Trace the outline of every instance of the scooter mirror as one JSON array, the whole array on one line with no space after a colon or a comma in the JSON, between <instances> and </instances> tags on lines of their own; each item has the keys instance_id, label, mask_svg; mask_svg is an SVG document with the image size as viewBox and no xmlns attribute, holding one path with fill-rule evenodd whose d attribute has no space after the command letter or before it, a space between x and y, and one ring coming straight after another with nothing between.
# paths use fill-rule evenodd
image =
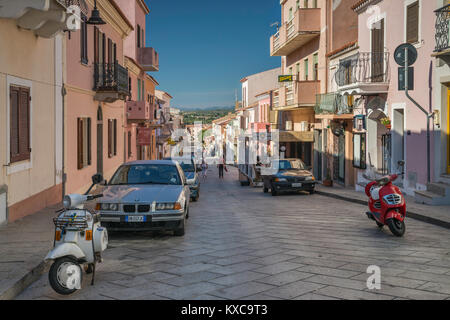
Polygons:
<instances>
[{"instance_id":1,"label":"scooter mirror","mask_svg":"<svg viewBox=\"0 0 450 320\"><path fill-rule=\"evenodd\" d=\"M92 176L92 183L95 185L101 183L103 180L104 182L103 176L100 174L96 174Z\"/></svg>"}]
</instances>

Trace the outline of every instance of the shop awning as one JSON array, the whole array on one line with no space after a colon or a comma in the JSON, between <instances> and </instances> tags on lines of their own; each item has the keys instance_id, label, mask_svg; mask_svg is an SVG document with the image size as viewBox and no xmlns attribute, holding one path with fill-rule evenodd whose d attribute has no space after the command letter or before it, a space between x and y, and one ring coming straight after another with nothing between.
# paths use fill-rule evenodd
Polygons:
<instances>
[{"instance_id":1,"label":"shop awning","mask_svg":"<svg viewBox=\"0 0 450 320\"><path fill-rule=\"evenodd\" d=\"M314 133L311 131L305 131L301 132L295 131L280 131L279 134L279 142L314 142Z\"/></svg>"}]
</instances>

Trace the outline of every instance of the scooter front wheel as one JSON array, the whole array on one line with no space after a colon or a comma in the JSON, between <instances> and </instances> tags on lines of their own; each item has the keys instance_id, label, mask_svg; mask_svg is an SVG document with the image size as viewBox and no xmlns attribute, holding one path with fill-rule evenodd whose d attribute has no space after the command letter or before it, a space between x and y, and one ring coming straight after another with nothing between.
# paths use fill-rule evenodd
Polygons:
<instances>
[{"instance_id":1,"label":"scooter front wheel","mask_svg":"<svg viewBox=\"0 0 450 320\"><path fill-rule=\"evenodd\" d=\"M392 218L390 220L389 218L386 222L390 230L394 235L398 237L402 237L404 234L406 230L406 227L404 221L400 221L396 219Z\"/></svg>"},{"instance_id":2,"label":"scooter front wheel","mask_svg":"<svg viewBox=\"0 0 450 320\"><path fill-rule=\"evenodd\" d=\"M68 257L63 257L57 259L52 265L49 272L49 281L52 288L58 293L62 295L69 295L81 288L82 276L82 270L80 266L77 261L72 258Z\"/></svg>"}]
</instances>

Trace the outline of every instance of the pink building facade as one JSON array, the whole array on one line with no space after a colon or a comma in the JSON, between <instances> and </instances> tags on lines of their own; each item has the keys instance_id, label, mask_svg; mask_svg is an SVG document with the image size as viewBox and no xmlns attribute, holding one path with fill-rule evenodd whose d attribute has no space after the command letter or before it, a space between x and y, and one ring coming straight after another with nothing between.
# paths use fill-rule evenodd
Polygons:
<instances>
[{"instance_id":1,"label":"pink building facade","mask_svg":"<svg viewBox=\"0 0 450 320\"><path fill-rule=\"evenodd\" d=\"M358 136L356 140L358 144L354 146L354 165L357 169L357 189L361 189L366 184L371 173L375 172L381 175L399 171L398 162L402 160L406 161L404 179L397 182L407 194L419 197L426 191L430 183L438 179L435 173L435 158L439 152L431 137L430 168L430 177L428 177L427 162L427 116L407 98L404 91L400 91L398 84L399 79L398 66L394 60L394 51L402 43L410 43L417 49L418 58L414 65L414 88L408 92L428 113L433 113L432 88L429 83L435 61L431 58L435 43L434 29L430 27L435 19L433 1L417 0L387 1L367 0L359 2L352 7L358 14L358 37L359 53L342 62L339 71L343 74L350 74L350 77L336 77L339 90L343 95L351 95L355 96L354 117L354 133ZM436 134L430 119L432 137Z\"/></svg>"}]
</instances>

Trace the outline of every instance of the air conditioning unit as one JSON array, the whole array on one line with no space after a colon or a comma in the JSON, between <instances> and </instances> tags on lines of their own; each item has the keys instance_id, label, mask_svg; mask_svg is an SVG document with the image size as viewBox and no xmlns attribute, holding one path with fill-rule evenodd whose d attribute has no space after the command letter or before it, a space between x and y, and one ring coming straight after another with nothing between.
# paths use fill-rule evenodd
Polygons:
<instances>
[{"instance_id":1,"label":"air conditioning unit","mask_svg":"<svg viewBox=\"0 0 450 320\"><path fill-rule=\"evenodd\" d=\"M292 121L286 121L285 128L286 131L292 131L293 129L293 125Z\"/></svg>"}]
</instances>

